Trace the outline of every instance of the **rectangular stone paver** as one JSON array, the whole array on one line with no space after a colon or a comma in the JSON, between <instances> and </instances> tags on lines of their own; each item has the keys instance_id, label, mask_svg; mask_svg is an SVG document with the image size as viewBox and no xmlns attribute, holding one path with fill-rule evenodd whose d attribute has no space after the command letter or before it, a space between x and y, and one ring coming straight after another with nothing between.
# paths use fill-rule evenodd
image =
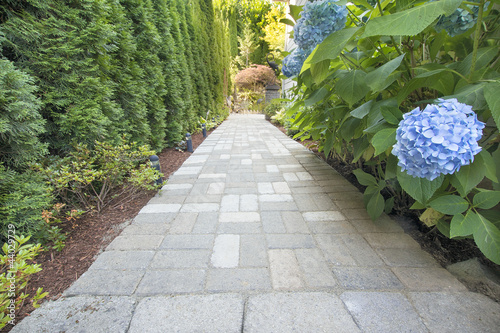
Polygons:
<instances>
[{"instance_id":1,"label":"rectangular stone paver","mask_svg":"<svg viewBox=\"0 0 500 333\"><path fill-rule=\"evenodd\" d=\"M302 288L304 284L302 280L300 267L293 251L294 250L281 249L277 250L269 250L269 258L271 274L272 283L274 290L281 290L298 289Z\"/></svg>"},{"instance_id":2,"label":"rectangular stone paver","mask_svg":"<svg viewBox=\"0 0 500 333\"><path fill-rule=\"evenodd\" d=\"M165 270L150 270L146 272L135 292L136 296L142 296L163 295L199 292L203 290L204 280L205 282L206 271L201 269L167 269Z\"/></svg>"},{"instance_id":3,"label":"rectangular stone paver","mask_svg":"<svg viewBox=\"0 0 500 333\"><path fill-rule=\"evenodd\" d=\"M211 259L211 262L214 267L221 268L233 268L238 266L239 262L240 240L240 236L231 234L220 234L215 238L215 242Z\"/></svg>"}]
</instances>

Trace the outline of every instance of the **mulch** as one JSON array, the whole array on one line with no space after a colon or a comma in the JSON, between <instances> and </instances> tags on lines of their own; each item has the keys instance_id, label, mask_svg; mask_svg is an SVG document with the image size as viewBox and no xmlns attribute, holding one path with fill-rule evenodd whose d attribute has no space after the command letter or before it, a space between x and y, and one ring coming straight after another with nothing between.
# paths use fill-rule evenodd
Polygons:
<instances>
[{"instance_id":1,"label":"mulch","mask_svg":"<svg viewBox=\"0 0 500 333\"><path fill-rule=\"evenodd\" d=\"M79 219L68 223L62 226L63 231L68 233L65 247L59 252L52 250L46 251L37 256L34 262L41 265L42 271L32 276L26 291L29 295L34 295L39 287L43 287L44 292L49 292L49 296L45 299L55 300L59 298L65 290L69 287L88 269L98 256L122 230L125 225L135 217L138 213L156 193L156 191L144 191L140 197L122 206L106 208L98 214L88 214ZM158 155L163 173L166 179L181 166L191 153L172 148L166 148ZM16 314L16 323L21 320L35 309L27 301ZM193 149L197 148L204 140L202 133L192 134ZM8 325L0 332L8 332L13 326ZM209 135L213 131L207 131Z\"/></svg>"}]
</instances>

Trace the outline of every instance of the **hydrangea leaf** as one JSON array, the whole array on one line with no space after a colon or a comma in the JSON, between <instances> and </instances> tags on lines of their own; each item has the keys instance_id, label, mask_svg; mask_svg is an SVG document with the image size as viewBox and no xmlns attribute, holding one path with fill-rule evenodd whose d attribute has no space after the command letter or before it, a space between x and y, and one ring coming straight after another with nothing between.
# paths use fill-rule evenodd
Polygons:
<instances>
[{"instance_id":1,"label":"hydrangea leaf","mask_svg":"<svg viewBox=\"0 0 500 333\"><path fill-rule=\"evenodd\" d=\"M461 196L464 197L476 186L478 185L480 181L484 178L486 170L484 164L478 162L478 158L470 165L466 165L461 167L459 171L454 174L451 179L451 183L458 191Z\"/></svg>"},{"instance_id":2,"label":"hydrangea leaf","mask_svg":"<svg viewBox=\"0 0 500 333\"><path fill-rule=\"evenodd\" d=\"M439 16L452 14L461 4L462 0L443 0L439 1L431 2L389 15L382 16L374 18L367 23L365 32L362 36L363 38L380 35L393 36L410 36L417 35L434 22Z\"/></svg>"},{"instance_id":3,"label":"hydrangea leaf","mask_svg":"<svg viewBox=\"0 0 500 333\"><path fill-rule=\"evenodd\" d=\"M308 107L313 105L322 100L328 95L330 91L324 87L321 87L321 88L313 92L309 98L304 102L304 106Z\"/></svg>"},{"instance_id":4,"label":"hydrangea leaf","mask_svg":"<svg viewBox=\"0 0 500 333\"><path fill-rule=\"evenodd\" d=\"M367 149L370 145L369 141L367 140L366 136L362 136L361 138L354 140L353 141L353 163L356 163Z\"/></svg>"},{"instance_id":5,"label":"hydrangea leaf","mask_svg":"<svg viewBox=\"0 0 500 333\"><path fill-rule=\"evenodd\" d=\"M492 46L488 47L481 48L477 50L476 67L477 69L486 67L490 62L496 58L499 50L498 46ZM472 63L472 52L458 65L457 70L458 72L465 76L469 76Z\"/></svg>"},{"instance_id":6,"label":"hydrangea leaf","mask_svg":"<svg viewBox=\"0 0 500 333\"><path fill-rule=\"evenodd\" d=\"M279 22L293 27L295 24L292 20L285 18L281 18Z\"/></svg>"},{"instance_id":7,"label":"hydrangea leaf","mask_svg":"<svg viewBox=\"0 0 500 333\"><path fill-rule=\"evenodd\" d=\"M384 118L389 124L398 125L399 123L403 118L403 113L397 108L385 106L383 106L382 108L381 106L381 111L382 115Z\"/></svg>"},{"instance_id":8,"label":"hydrangea leaf","mask_svg":"<svg viewBox=\"0 0 500 333\"><path fill-rule=\"evenodd\" d=\"M338 57L340 53L344 48L347 43L351 40L360 29L359 27L350 27L335 32L331 34L327 37L325 39L305 61L307 63L313 64L322 61L326 59L334 59Z\"/></svg>"},{"instance_id":9,"label":"hydrangea leaf","mask_svg":"<svg viewBox=\"0 0 500 333\"><path fill-rule=\"evenodd\" d=\"M419 218L419 220L425 224L426 226L431 227L437 224L440 219L444 216L444 214L432 208L427 208L422 214Z\"/></svg>"},{"instance_id":10,"label":"hydrangea leaf","mask_svg":"<svg viewBox=\"0 0 500 333\"><path fill-rule=\"evenodd\" d=\"M479 226L473 234L475 242L483 254L489 259L497 264L500 264L500 230L492 223L480 214L477 214L479 223Z\"/></svg>"},{"instance_id":11,"label":"hydrangea leaf","mask_svg":"<svg viewBox=\"0 0 500 333\"><path fill-rule=\"evenodd\" d=\"M444 214L451 215L461 214L467 210L469 206L468 202L463 198L456 195L444 195L432 200L429 204L432 208Z\"/></svg>"},{"instance_id":12,"label":"hydrangea leaf","mask_svg":"<svg viewBox=\"0 0 500 333\"><path fill-rule=\"evenodd\" d=\"M478 193L474 196L473 201L474 207L476 207L482 209L490 209L497 205L500 201L500 191L491 191L485 190Z\"/></svg>"},{"instance_id":13,"label":"hydrangea leaf","mask_svg":"<svg viewBox=\"0 0 500 333\"><path fill-rule=\"evenodd\" d=\"M450 226L450 236L451 238L464 236L468 236L473 234L480 223L478 215L471 210L469 210L465 216L461 214L454 215L451 221Z\"/></svg>"},{"instance_id":14,"label":"hydrangea leaf","mask_svg":"<svg viewBox=\"0 0 500 333\"><path fill-rule=\"evenodd\" d=\"M358 181L361 185L368 186L372 185L374 186L378 186L378 183L374 176L371 175L365 172L361 169L355 169L357 170L353 170L353 173L356 177Z\"/></svg>"},{"instance_id":15,"label":"hydrangea leaf","mask_svg":"<svg viewBox=\"0 0 500 333\"><path fill-rule=\"evenodd\" d=\"M491 111L494 120L498 128L500 129L500 82L489 82L484 86L483 90L485 99Z\"/></svg>"},{"instance_id":16,"label":"hydrangea leaf","mask_svg":"<svg viewBox=\"0 0 500 333\"><path fill-rule=\"evenodd\" d=\"M351 71L337 82L335 89L335 92L351 106L356 103L364 97L369 92L369 88L366 84L366 73L360 69Z\"/></svg>"},{"instance_id":17,"label":"hydrangea leaf","mask_svg":"<svg viewBox=\"0 0 500 333\"><path fill-rule=\"evenodd\" d=\"M303 6L291 5L289 5L290 12L290 16L296 21L301 17L301 13L303 9Z\"/></svg>"},{"instance_id":18,"label":"hydrangea leaf","mask_svg":"<svg viewBox=\"0 0 500 333\"><path fill-rule=\"evenodd\" d=\"M371 72L367 74L366 79L367 83L370 88L372 92L377 92L383 89L388 86L386 81L390 74L396 70L400 65L405 55L403 53L402 55L386 63L380 67ZM395 79L394 77L389 84L393 82Z\"/></svg>"},{"instance_id":19,"label":"hydrangea leaf","mask_svg":"<svg viewBox=\"0 0 500 333\"><path fill-rule=\"evenodd\" d=\"M442 219L440 219L436 225L438 229L442 234L448 238L452 238L450 236L450 223L445 221Z\"/></svg>"},{"instance_id":20,"label":"hydrangea leaf","mask_svg":"<svg viewBox=\"0 0 500 333\"><path fill-rule=\"evenodd\" d=\"M409 175L405 172L398 171L397 178L403 190L420 203L425 204L441 186L446 176L441 175L432 181L425 178L414 177Z\"/></svg>"},{"instance_id":21,"label":"hydrangea leaf","mask_svg":"<svg viewBox=\"0 0 500 333\"><path fill-rule=\"evenodd\" d=\"M495 183L498 183L499 180L497 176L497 165L494 160L492 156L488 151L484 150L482 150L477 156L476 154L477 163L480 163L484 165L485 169L485 176L489 179Z\"/></svg>"},{"instance_id":22,"label":"hydrangea leaf","mask_svg":"<svg viewBox=\"0 0 500 333\"><path fill-rule=\"evenodd\" d=\"M381 192L376 192L370 199L366 207L369 215L372 220L375 220L380 217L384 210L385 206L385 201L383 197L380 193Z\"/></svg>"},{"instance_id":23,"label":"hydrangea leaf","mask_svg":"<svg viewBox=\"0 0 500 333\"><path fill-rule=\"evenodd\" d=\"M359 119L363 119L365 116L369 114L373 103L374 103L374 100L372 99L367 102L363 104L354 110L349 113L354 117Z\"/></svg>"},{"instance_id":24,"label":"hydrangea leaf","mask_svg":"<svg viewBox=\"0 0 500 333\"><path fill-rule=\"evenodd\" d=\"M375 134L372 139L371 142L375 149L375 156L377 156L382 153L384 152L391 147L396 143L396 128L388 128L380 131Z\"/></svg>"},{"instance_id":25,"label":"hydrangea leaf","mask_svg":"<svg viewBox=\"0 0 500 333\"><path fill-rule=\"evenodd\" d=\"M481 82L476 84L471 84L463 86L455 91L453 95L443 97L443 99L449 99L456 98L460 102L472 106L474 110L483 110L486 106L486 102L483 89L489 83L485 82Z\"/></svg>"}]
</instances>

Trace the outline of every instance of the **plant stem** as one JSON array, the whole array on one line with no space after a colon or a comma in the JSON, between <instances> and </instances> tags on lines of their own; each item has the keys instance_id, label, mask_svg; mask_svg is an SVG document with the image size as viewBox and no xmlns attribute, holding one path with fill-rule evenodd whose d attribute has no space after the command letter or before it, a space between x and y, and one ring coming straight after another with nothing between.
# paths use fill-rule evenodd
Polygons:
<instances>
[{"instance_id":1,"label":"plant stem","mask_svg":"<svg viewBox=\"0 0 500 333\"><path fill-rule=\"evenodd\" d=\"M473 46L472 61L469 77L471 80L474 73L477 59L477 53L479 44L479 40L481 31L483 15L483 10L485 2L485 0L480 0L479 7L478 17L476 25L476 29L475 29Z\"/></svg>"}]
</instances>

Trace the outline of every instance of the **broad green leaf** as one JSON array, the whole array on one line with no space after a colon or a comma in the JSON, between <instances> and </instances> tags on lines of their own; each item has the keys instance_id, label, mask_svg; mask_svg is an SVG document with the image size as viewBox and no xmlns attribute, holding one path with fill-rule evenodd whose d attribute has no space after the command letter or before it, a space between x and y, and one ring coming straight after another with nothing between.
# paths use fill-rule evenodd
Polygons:
<instances>
[{"instance_id":1,"label":"broad green leaf","mask_svg":"<svg viewBox=\"0 0 500 333\"><path fill-rule=\"evenodd\" d=\"M430 64L418 67L414 70L419 74L404 85L404 87L400 91L397 97L399 105L403 102L407 96L417 89L425 87L434 89L440 91L443 95L447 95L453 93L454 83L454 78L450 69L438 64Z\"/></svg>"},{"instance_id":2,"label":"broad green leaf","mask_svg":"<svg viewBox=\"0 0 500 333\"><path fill-rule=\"evenodd\" d=\"M361 185L368 186L372 185L377 186L378 186L378 183L374 176L371 175L365 172L361 169L357 169L353 171L353 173L356 177L358 181Z\"/></svg>"},{"instance_id":3,"label":"broad green leaf","mask_svg":"<svg viewBox=\"0 0 500 333\"><path fill-rule=\"evenodd\" d=\"M498 128L500 129L500 82L489 82L484 86L483 90L485 99L492 114L494 120Z\"/></svg>"},{"instance_id":4,"label":"broad green leaf","mask_svg":"<svg viewBox=\"0 0 500 333\"><path fill-rule=\"evenodd\" d=\"M392 211L394 207L395 198L393 197L391 197L385 201L385 204L384 211L386 214L390 214Z\"/></svg>"},{"instance_id":5,"label":"broad green leaf","mask_svg":"<svg viewBox=\"0 0 500 333\"><path fill-rule=\"evenodd\" d=\"M490 191L487 190L479 192L474 196L473 201L474 207L476 207L482 209L490 209L497 205L500 201L500 191Z\"/></svg>"},{"instance_id":6,"label":"broad green leaf","mask_svg":"<svg viewBox=\"0 0 500 333\"><path fill-rule=\"evenodd\" d=\"M360 28L356 27L352 27L350 28L343 29L329 35L322 43L318 45L314 52L306 59L305 63L313 64L322 61L326 59L333 59L337 58L349 40L358 32Z\"/></svg>"},{"instance_id":7,"label":"broad green leaf","mask_svg":"<svg viewBox=\"0 0 500 333\"><path fill-rule=\"evenodd\" d=\"M340 130L341 135L343 140L344 139L346 142L350 142L355 135L356 131L360 126L361 120L353 117L350 117L349 119L345 121Z\"/></svg>"},{"instance_id":8,"label":"broad green leaf","mask_svg":"<svg viewBox=\"0 0 500 333\"><path fill-rule=\"evenodd\" d=\"M419 202L425 204L431 199L436 190L440 188L445 178L444 175L442 175L432 181L430 181L424 178L414 177L409 175L405 172L398 171L397 177L400 184L404 191L405 191L412 197Z\"/></svg>"},{"instance_id":9,"label":"broad green leaf","mask_svg":"<svg viewBox=\"0 0 500 333\"><path fill-rule=\"evenodd\" d=\"M497 264L500 264L500 230L493 224L485 218L478 213L479 219L479 226L473 234L475 242L483 254L489 259Z\"/></svg>"},{"instance_id":10,"label":"broad green leaf","mask_svg":"<svg viewBox=\"0 0 500 333\"><path fill-rule=\"evenodd\" d=\"M477 49L476 69L482 68L486 66L494 59L495 59L498 53L498 46L492 46L488 47ZM456 70L465 76L469 76L472 63L472 53L470 53L459 65Z\"/></svg>"},{"instance_id":11,"label":"broad green leaf","mask_svg":"<svg viewBox=\"0 0 500 333\"><path fill-rule=\"evenodd\" d=\"M398 11L400 11L407 8L412 4L419 0L400 0L396 1L396 7Z\"/></svg>"},{"instance_id":12,"label":"broad green leaf","mask_svg":"<svg viewBox=\"0 0 500 333\"><path fill-rule=\"evenodd\" d=\"M473 234L480 223L478 215L471 210L469 210L464 217L462 214L454 215L451 221L450 226L450 237L452 238L462 236L468 236Z\"/></svg>"},{"instance_id":13,"label":"broad green leaf","mask_svg":"<svg viewBox=\"0 0 500 333\"><path fill-rule=\"evenodd\" d=\"M299 100L291 107L286 111L286 115L289 117L291 117L297 112L301 109L300 108L304 106L304 102L301 100Z\"/></svg>"},{"instance_id":14,"label":"broad green leaf","mask_svg":"<svg viewBox=\"0 0 500 333\"><path fill-rule=\"evenodd\" d=\"M389 124L398 125L403 118L403 114L398 108L383 106L382 108L381 106L381 111L382 115L384 118Z\"/></svg>"},{"instance_id":15,"label":"broad green leaf","mask_svg":"<svg viewBox=\"0 0 500 333\"><path fill-rule=\"evenodd\" d=\"M380 67L371 72L366 75L366 81L372 92L378 92L388 86L386 80L392 72L396 70L400 65L405 55L406 54L402 54L402 55L386 63Z\"/></svg>"},{"instance_id":16,"label":"broad green leaf","mask_svg":"<svg viewBox=\"0 0 500 333\"><path fill-rule=\"evenodd\" d=\"M311 65L311 73L313 77L314 83L319 84L331 74L329 71L330 61L326 60L321 62Z\"/></svg>"},{"instance_id":17,"label":"broad green leaf","mask_svg":"<svg viewBox=\"0 0 500 333\"><path fill-rule=\"evenodd\" d=\"M398 165L397 167L398 160L397 157L392 154L391 153L388 157L386 162L385 179L389 179L396 178L397 176Z\"/></svg>"},{"instance_id":18,"label":"broad green leaf","mask_svg":"<svg viewBox=\"0 0 500 333\"><path fill-rule=\"evenodd\" d=\"M374 101L373 99L372 99L367 102L363 104L354 110L349 113L354 117L359 119L363 119L366 115L370 113L370 110Z\"/></svg>"},{"instance_id":19,"label":"broad green leaf","mask_svg":"<svg viewBox=\"0 0 500 333\"><path fill-rule=\"evenodd\" d=\"M356 163L367 149L370 145L370 144L366 136L363 136L359 138L354 140L353 141L353 154L354 156L353 163Z\"/></svg>"},{"instance_id":20,"label":"broad green leaf","mask_svg":"<svg viewBox=\"0 0 500 333\"><path fill-rule=\"evenodd\" d=\"M334 143L335 137L331 131L327 130L325 135L326 137L326 139L324 145L324 152L326 157L330 156L330 153L333 147Z\"/></svg>"},{"instance_id":21,"label":"broad green leaf","mask_svg":"<svg viewBox=\"0 0 500 333\"><path fill-rule=\"evenodd\" d=\"M361 5L365 7L366 8L372 9L373 7L372 5L367 2L369 1L363 0L356 0L351 2L353 2L353 3L357 5Z\"/></svg>"},{"instance_id":22,"label":"broad green leaf","mask_svg":"<svg viewBox=\"0 0 500 333\"><path fill-rule=\"evenodd\" d=\"M367 205L367 211L369 215L372 220L375 220L380 217L384 210L385 206L385 202L383 197L379 192L372 196Z\"/></svg>"},{"instance_id":23,"label":"broad green leaf","mask_svg":"<svg viewBox=\"0 0 500 333\"><path fill-rule=\"evenodd\" d=\"M486 104L485 95L484 97L483 89L487 84L487 82L481 82L479 83L466 85L456 90L453 95L449 95L441 98L446 99L456 98L460 102L472 106L474 110L481 110L485 108Z\"/></svg>"},{"instance_id":24,"label":"broad green leaf","mask_svg":"<svg viewBox=\"0 0 500 333\"><path fill-rule=\"evenodd\" d=\"M497 165L494 160L492 156L487 150L483 149L480 153L475 156L476 161L481 164L485 167L485 176L492 181L496 183L498 183L497 171Z\"/></svg>"},{"instance_id":25,"label":"broad green leaf","mask_svg":"<svg viewBox=\"0 0 500 333\"><path fill-rule=\"evenodd\" d=\"M382 153L384 152L391 147L396 143L396 128L388 128L380 131L375 134L372 139L371 142L375 149L375 156L377 156Z\"/></svg>"},{"instance_id":26,"label":"broad green leaf","mask_svg":"<svg viewBox=\"0 0 500 333\"><path fill-rule=\"evenodd\" d=\"M309 98L304 101L304 104L306 107L311 106L322 100L327 96L329 92L325 87L321 87L321 88L315 91L311 94Z\"/></svg>"},{"instance_id":27,"label":"broad green leaf","mask_svg":"<svg viewBox=\"0 0 500 333\"><path fill-rule=\"evenodd\" d=\"M446 33L447 32L443 31L438 34L437 34L432 42L430 50L430 56L432 61L435 61L436 57L440 50L443 46L443 44L446 38Z\"/></svg>"},{"instance_id":28,"label":"broad green leaf","mask_svg":"<svg viewBox=\"0 0 500 333\"><path fill-rule=\"evenodd\" d=\"M353 70L345 76L338 81L335 87L335 92L351 106L363 98L369 92L369 88L366 84L366 73L361 70Z\"/></svg>"},{"instance_id":29,"label":"broad green leaf","mask_svg":"<svg viewBox=\"0 0 500 333\"><path fill-rule=\"evenodd\" d=\"M442 219L440 220L439 220L436 226L441 233L448 238L452 238L450 236L450 223L445 221Z\"/></svg>"},{"instance_id":30,"label":"broad green leaf","mask_svg":"<svg viewBox=\"0 0 500 333\"><path fill-rule=\"evenodd\" d=\"M421 215L418 219L426 225L426 226L431 227L437 224L440 219L444 216L444 214L432 208L427 208Z\"/></svg>"},{"instance_id":31,"label":"broad green leaf","mask_svg":"<svg viewBox=\"0 0 500 333\"><path fill-rule=\"evenodd\" d=\"M411 8L407 10L388 15L377 17L372 19L367 23L365 31L361 38L380 35L391 36L410 36L417 35L434 22L440 15L450 15L458 8L462 1L460 0L442 0L434 2L428 2L422 5Z\"/></svg>"},{"instance_id":32,"label":"broad green leaf","mask_svg":"<svg viewBox=\"0 0 500 333\"><path fill-rule=\"evenodd\" d=\"M301 17L301 13L303 8L303 6L289 5L290 12L290 16L295 20L295 22Z\"/></svg>"},{"instance_id":33,"label":"broad green leaf","mask_svg":"<svg viewBox=\"0 0 500 333\"><path fill-rule=\"evenodd\" d=\"M458 172L454 173L451 178L451 182L453 186L457 189L461 196L464 197L484 178L486 169L485 166L476 159L471 165L462 166Z\"/></svg>"},{"instance_id":34,"label":"broad green leaf","mask_svg":"<svg viewBox=\"0 0 500 333\"><path fill-rule=\"evenodd\" d=\"M430 207L444 214L451 215L461 214L467 210L469 206L469 204L466 200L459 196L455 195L445 195L437 198L433 200L429 203Z\"/></svg>"},{"instance_id":35,"label":"broad green leaf","mask_svg":"<svg viewBox=\"0 0 500 333\"><path fill-rule=\"evenodd\" d=\"M295 24L296 23L291 20L286 18L281 18L279 22L293 27Z\"/></svg>"}]
</instances>

